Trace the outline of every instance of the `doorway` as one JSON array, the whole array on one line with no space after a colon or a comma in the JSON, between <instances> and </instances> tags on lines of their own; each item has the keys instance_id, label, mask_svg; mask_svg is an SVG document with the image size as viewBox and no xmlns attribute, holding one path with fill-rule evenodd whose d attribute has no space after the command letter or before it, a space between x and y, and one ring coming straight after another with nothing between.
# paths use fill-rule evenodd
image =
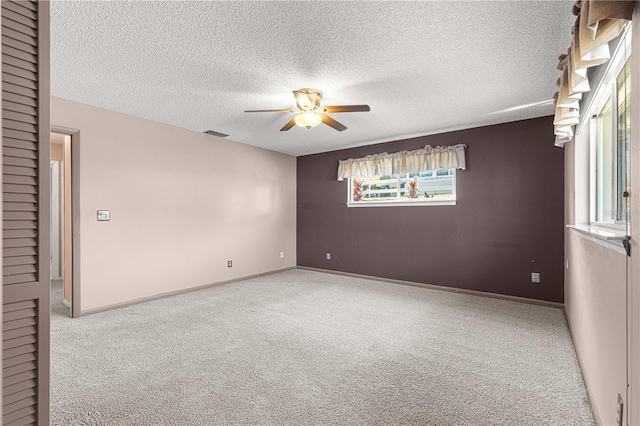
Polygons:
<instances>
[{"instance_id":1,"label":"doorway","mask_svg":"<svg viewBox=\"0 0 640 426\"><path fill-rule=\"evenodd\" d=\"M51 256L50 260L51 276L51 315L60 315L68 317L72 316L73 299L72 248L72 223L71 186L72 182L71 171L71 136L66 134L52 132L50 141L51 145L51 162L50 166L51 180L51 223L50 242Z\"/></svg>"}]
</instances>

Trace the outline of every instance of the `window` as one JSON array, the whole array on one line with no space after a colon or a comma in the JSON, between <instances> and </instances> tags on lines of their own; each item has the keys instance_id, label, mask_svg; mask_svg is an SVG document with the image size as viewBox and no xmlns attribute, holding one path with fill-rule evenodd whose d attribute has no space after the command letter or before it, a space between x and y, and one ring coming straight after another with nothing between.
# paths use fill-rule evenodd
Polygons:
<instances>
[{"instance_id":1,"label":"window","mask_svg":"<svg viewBox=\"0 0 640 426\"><path fill-rule=\"evenodd\" d=\"M337 177L339 181L349 178L347 206L431 205L456 205L456 169L466 170L465 150L467 145L457 143L456 145L433 147L428 145L423 149L368 155L364 157L339 160Z\"/></svg>"},{"instance_id":2,"label":"window","mask_svg":"<svg viewBox=\"0 0 640 426\"><path fill-rule=\"evenodd\" d=\"M574 142L574 224L566 226L575 230L578 235L619 253L629 255L629 210L628 195L630 180L630 124L631 36L631 24L627 23L616 40L605 46L605 50L613 49L613 53L607 62L591 68L589 75L593 90L582 99L580 118L576 128Z\"/></svg>"},{"instance_id":3,"label":"window","mask_svg":"<svg viewBox=\"0 0 640 426\"><path fill-rule=\"evenodd\" d=\"M442 168L437 170L417 173L407 173L366 178L360 178L354 177L349 179L349 188L348 205L353 206L376 205L434 205L455 204L455 168L446 169Z\"/></svg>"},{"instance_id":4,"label":"window","mask_svg":"<svg viewBox=\"0 0 640 426\"><path fill-rule=\"evenodd\" d=\"M609 77L603 81L603 89L599 94L595 106L595 112L592 116L590 126L590 222L596 224L614 225L625 226L628 218L628 206L627 199L629 182L630 140L630 86L631 64L625 49L621 49L623 55L618 66L613 68Z\"/></svg>"}]
</instances>

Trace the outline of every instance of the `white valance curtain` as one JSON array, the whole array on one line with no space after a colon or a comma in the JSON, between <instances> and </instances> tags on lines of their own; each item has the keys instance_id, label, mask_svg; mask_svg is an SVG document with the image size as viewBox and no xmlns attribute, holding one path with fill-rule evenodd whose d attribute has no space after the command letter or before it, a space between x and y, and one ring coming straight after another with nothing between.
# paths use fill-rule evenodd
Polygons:
<instances>
[{"instance_id":1,"label":"white valance curtain","mask_svg":"<svg viewBox=\"0 0 640 426\"><path fill-rule=\"evenodd\" d=\"M618 0L579 0L574 4L573 11L577 18L573 27L573 41L567 53L560 56L558 68L563 73L556 83L558 91L554 97L556 101L556 112L554 120L554 132L556 136L556 146L562 146L573 138L575 125L580 121L579 103L583 93L590 91L587 75L587 69L607 62L611 56L608 43L617 37L623 29L627 21L632 19L635 2Z\"/></svg>"},{"instance_id":2,"label":"white valance curtain","mask_svg":"<svg viewBox=\"0 0 640 426\"><path fill-rule=\"evenodd\" d=\"M390 175L405 173L416 173L446 168L466 169L465 150L467 145L459 144L454 146L440 147L432 147L428 145L423 149L411 151L403 151L391 154L385 153L367 156L363 158L340 160L338 170L338 180L354 177L370 177Z\"/></svg>"}]
</instances>

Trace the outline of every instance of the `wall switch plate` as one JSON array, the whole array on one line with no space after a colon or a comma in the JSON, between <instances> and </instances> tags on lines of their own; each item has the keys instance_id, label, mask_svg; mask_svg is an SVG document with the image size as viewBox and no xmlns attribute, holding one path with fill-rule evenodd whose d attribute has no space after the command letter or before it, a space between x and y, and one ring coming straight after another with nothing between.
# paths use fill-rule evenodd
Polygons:
<instances>
[{"instance_id":1,"label":"wall switch plate","mask_svg":"<svg viewBox=\"0 0 640 426\"><path fill-rule=\"evenodd\" d=\"M327 252L326 254L326 258L327 260L331 260L331 253Z\"/></svg>"},{"instance_id":2,"label":"wall switch plate","mask_svg":"<svg viewBox=\"0 0 640 426\"><path fill-rule=\"evenodd\" d=\"M540 273L531 273L531 282L534 283L540 283Z\"/></svg>"},{"instance_id":3,"label":"wall switch plate","mask_svg":"<svg viewBox=\"0 0 640 426\"><path fill-rule=\"evenodd\" d=\"M228 260L227 264L228 268L231 268L232 266L232 260Z\"/></svg>"},{"instance_id":4,"label":"wall switch plate","mask_svg":"<svg viewBox=\"0 0 640 426\"><path fill-rule=\"evenodd\" d=\"M110 221L110 210L97 210L97 220L100 221Z\"/></svg>"},{"instance_id":5,"label":"wall switch plate","mask_svg":"<svg viewBox=\"0 0 640 426\"><path fill-rule=\"evenodd\" d=\"M283 259L284 257L284 252L280 252L280 258Z\"/></svg>"}]
</instances>

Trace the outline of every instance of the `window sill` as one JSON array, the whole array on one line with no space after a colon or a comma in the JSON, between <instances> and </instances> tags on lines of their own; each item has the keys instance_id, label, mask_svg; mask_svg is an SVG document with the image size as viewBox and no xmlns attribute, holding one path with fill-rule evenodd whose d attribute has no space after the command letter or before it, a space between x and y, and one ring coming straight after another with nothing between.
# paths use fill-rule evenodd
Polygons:
<instances>
[{"instance_id":1,"label":"window sill","mask_svg":"<svg viewBox=\"0 0 640 426\"><path fill-rule=\"evenodd\" d=\"M347 207L387 207L410 206L439 206L456 205L456 199L448 199L447 200L421 201L388 201L366 202L347 202Z\"/></svg>"},{"instance_id":2,"label":"window sill","mask_svg":"<svg viewBox=\"0 0 640 426\"><path fill-rule=\"evenodd\" d=\"M577 224L575 225L565 225L569 228L574 230L581 237L589 240L595 243L613 250L619 253L627 255L627 251L625 245L629 238L625 230L621 228L617 228L584 224Z\"/></svg>"}]
</instances>

